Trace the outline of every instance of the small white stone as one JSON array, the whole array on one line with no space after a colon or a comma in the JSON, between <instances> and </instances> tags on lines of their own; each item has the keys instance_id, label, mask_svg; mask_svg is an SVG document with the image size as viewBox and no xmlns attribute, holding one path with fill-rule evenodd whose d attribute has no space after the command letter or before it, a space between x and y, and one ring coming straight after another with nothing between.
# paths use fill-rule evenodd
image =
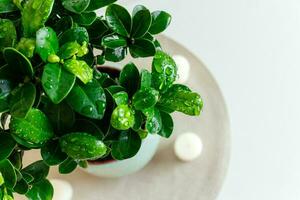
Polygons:
<instances>
[{"instance_id":1,"label":"small white stone","mask_svg":"<svg viewBox=\"0 0 300 200\"><path fill-rule=\"evenodd\" d=\"M177 137L175 143L174 148L175 154L180 160L188 162L188 161L192 161L199 157L200 156L202 152L203 146L202 142L200 138L197 134L191 132L187 132L182 134Z\"/></svg>"},{"instance_id":2,"label":"small white stone","mask_svg":"<svg viewBox=\"0 0 300 200\"><path fill-rule=\"evenodd\" d=\"M184 56L180 55L174 55L173 58L178 68L178 77L179 75L177 82L180 83L184 83L189 79L190 71L190 64L189 62Z\"/></svg>"},{"instance_id":3,"label":"small white stone","mask_svg":"<svg viewBox=\"0 0 300 200\"><path fill-rule=\"evenodd\" d=\"M49 181L52 183L54 189L54 193L53 200L71 200L73 195L73 189L70 183L66 181L57 179L53 179Z\"/></svg>"}]
</instances>

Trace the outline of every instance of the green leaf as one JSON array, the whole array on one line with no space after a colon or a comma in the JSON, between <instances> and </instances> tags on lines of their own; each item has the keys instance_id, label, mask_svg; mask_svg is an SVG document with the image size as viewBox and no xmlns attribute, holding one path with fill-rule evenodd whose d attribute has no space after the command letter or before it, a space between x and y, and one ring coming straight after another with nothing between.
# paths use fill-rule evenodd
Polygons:
<instances>
[{"instance_id":1,"label":"green leaf","mask_svg":"<svg viewBox=\"0 0 300 200\"><path fill-rule=\"evenodd\" d=\"M118 62L122 61L125 57L127 53L127 49L123 47L119 47L119 48L112 49L110 48L106 48L105 51L105 60L113 62Z\"/></svg>"},{"instance_id":2,"label":"green leaf","mask_svg":"<svg viewBox=\"0 0 300 200\"><path fill-rule=\"evenodd\" d=\"M79 44L83 44L83 42L89 43L89 35L87 29L83 27L77 27L69 29L62 34L59 39L59 41L61 45L66 43L69 42L73 42L77 41Z\"/></svg>"},{"instance_id":3,"label":"green leaf","mask_svg":"<svg viewBox=\"0 0 300 200\"><path fill-rule=\"evenodd\" d=\"M10 124L11 133L12 133L15 140L25 146L30 148L33 147L40 147L44 145L47 141L53 137L53 131L50 123L45 114L40 111L41 110L35 109L31 109L25 118L22 119L18 118L12 117Z\"/></svg>"},{"instance_id":4,"label":"green leaf","mask_svg":"<svg viewBox=\"0 0 300 200\"><path fill-rule=\"evenodd\" d=\"M30 175L34 178L33 183L37 183L41 181L48 176L49 172L49 166L45 164L43 160L39 160L29 165L23 169L22 169L21 173L23 174L25 173Z\"/></svg>"},{"instance_id":5,"label":"green leaf","mask_svg":"<svg viewBox=\"0 0 300 200\"><path fill-rule=\"evenodd\" d=\"M90 0L75 0L77 1L71 0L62 0L62 4L65 9L72 12L77 13L81 13L86 10L90 2Z\"/></svg>"},{"instance_id":6,"label":"green leaf","mask_svg":"<svg viewBox=\"0 0 300 200\"><path fill-rule=\"evenodd\" d=\"M157 133L163 137L168 138L170 137L173 131L174 127L173 119L172 119L171 115L165 112L161 111L160 110L160 114L162 122L162 127L160 131Z\"/></svg>"},{"instance_id":7,"label":"green leaf","mask_svg":"<svg viewBox=\"0 0 300 200\"><path fill-rule=\"evenodd\" d=\"M17 179L16 173L14 168L10 161L7 159L0 161L0 174L1 172L3 179L4 177L5 186L10 189L11 189L16 185Z\"/></svg>"},{"instance_id":8,"label":"green leaf","mask_svg":"<svg viewBox=\"0 0 300 200\"><path fill-rule=\"evenodd\" d=\"M54 55L58 52L59 46L59 44L57 36L53 29L49 27L43 27L36 32L36 51L40 56L44 62L47 62L48 58L48 56L53 55Z\"/></svg>"},{"instance_id":9,"label":"green leaf","mask_svg":"<svg viewBox=\"0 0 300 200\"><path fill-rule=\"evenodd\" d=\"M14 86L14 83L11 81L3 79L0 79L0 111L1 113L9 110L9 96Z\"/></svg>"},{"instance_id":10,"label":"green leaf","mask_svg":"<svg viewBox=\"0 0 300 200\"><path fill-rule=\"evenodd\" d=\"M26 196L28 199L29 200L52 200L54 191L53 187L49 181L45 179L44 179L39 182L34 184L31 189L30 189L26 195Z\"/></svg>"},{"instance_id":11,"label":"green leaf","mask_svg":"<svg viewBox=\"0 0 300 200\"><path fill-rule=\"evenodd\" d=\"M162 121L160 113L158 109L154 107L155 108L150 108L148 112L147 110L148 113L146 113L147 119L146 124L146 128L148 132L152 134L156 134L160 132L162 128Z\"/></svg>"},{"instance_id":12,"label":"green leaf","mask_svg":"<svg viewBox=\"0 0 300 200\"><path fill-rule=\"evenodd\" d=\"M80 79L85 84L91 81L93 77L93 69L89 67L85 61L73 59L69 59L64 63L64 67L70 72Z\"/></svg>"},{"instance_id":13,"label":"green leaf","mask_svg":"<svg viewBox=\"0 0 300 200\"><path fill-rule=\"evenodd\" d=\"M134 63L130 63L126 65L125 65L121 72L119 77L119 81L120 85L126 88L127 92L129 95L130 98L138 89L138 86L140 81L139 72L137 68Z\"/></svg>"},{"instance_id":14,"label":"green leaf","mask_svg":"<svg viewBox=\"0 0 300 200\"><path fill-rule=\"evenodd\" d=\"M147 88L151 87L152 83L152 76L150 72L148 70L144 69L141 72L141 79L140 88L143 89L143 88Z\"/></svg>"},{"instance_id":15,"label":"green leaf","mask_svg":"<svg viewBox=\"0 0 300 200\"><path fill-rule=\"evenodd\" d=\"M75 85L67 98L67 101L72 108L77 112L87 117L97 119L101 119L103 118L106 106L106 98L105 93L99 82L96 81L98 80L92 80L92 81L85 85L81 84L75 84Z\"/></svg>"},{"instance_id":16,"label":"green leaf","mask_svg":"<svg viewBox=\"0 0 300 200\"><path fill-rule=\"evenodd\" d=\"M149 31L152 34L157 34L162 32L170 25L172 17L171 16L171 15L164 11L156 11L151 14L152 16L152 24Z\"/></svg>"},{"instance_id":17,"label":"green leaf","mask_svg":"<svg viewBox=\"0 0 300 200\"><path fill-rule=\"evenodd\" d=\"M77 163L73 158L67 158L64 162L59 165L59 173L62 174L68 174L72 172L76 169L78 164Z\"/></svg>"},{"instance_id":18,"label":"green leaf","mask_svg":"<svg viewBox=\"0 0 300 200\"><path fill-rule=\"evenodd\" d=\"M174 85L165 92L161 97L159 104L161 106L169 109L174 110L190 115L194 116L199 115L201 111L203 106L203 102L199 94L192 92L181 86L175 85Z\"/></svg>"},{"instance_id":19,"label":"green leaf","mask_svg":"<svg viewBox=\"0 0 300 200\"><path fill-rule=\"evenodd\" d=\"M126 92L122 91L117 93L116 93L112 95L114 100L116 101L114 102L118 105L127 105L128 103L128 94Z\"/></svg>"},{"instance_id":20,"label":"green leaf","mask_svg":"<svg viewBox=\"0 0 300 200\"><path fill-rule=\"evenodd\" d=\"M68 59L72 57L78 53L80 48L81 48L81 45L79 44L75 41L76 42L68 42L66 43L60 48L59 55L61 59Z\"/></svg>"},{"instance_id":21,"label":"green leaf","mask_svg":"<svg viewBox=\"0 0 300 200\"><path fill-rule=\"evenodd\" d=\"M72 132L87 132L92 135L101 140L104 138L104 134L98 125L97 121L93 121L89 119L77 119L74 126L73 126L72 130L75 130Z\"/></svg>"},{"instance_id":22,"label":"green leaf","mask_svg":"<svg viewBox=\"0 0 300 200\"><path fill-rule=\"evenodd\" d=\"M87 133L81 132L77 132L75 133L71 133L60 138L60 145L62 149L63 153L64 152L70 157L74 159L85 160L94 160L102 157L106 153L107 149L107 148L103 142L95 137Z\"/></svg>"},{"instance_id":23,"label":"green leaf","mask_svg":"<svg viewBox=\"0 0 300 200\"><path fill-rule=\"evenodd\" d=\"M21 39L17 45L16 49L28 58L32 58L34 56L36 44L36 39L28 38L21 38Z\"/></svg>"},{"instance_id":24,"label":"green leaf","mask_svg":"<svg viewBox=\"0 0 300 200\"><path fill-rule=\"evenodd\" d=\"M27 183L32 183L34 181L34 177L31 175L25 172L20 171L22 172L21 173L24 179Z\"/></svg>"},{"instance_id":25,"label":"green leaf","mask_svg":"<svg viewBox=\"0 0 300 200\"><path fill-rule=\"evenodd\" d=\"M8 157L10 158L8 158L15 168L19 170L22 168L22 161L23 153L25 152L19 151L13 151L13 153Z\"/></svg>"},{"instance_id":26,"label":"green leaf","mask_svg":"<svg viewBox=\"0 0 300 200\"><path fill-rule=\"evenodd\" d=\"M12 0L1 0L0 3L0 14L5 13L13 12L14 11L18 10L18 9L15 5Z\"/></svg>"},{"instance_id":27,"label":"green leaf","mask_svg":"<svg viewBox=\"0 0 300 200\"><path fill-rule=\"evenodd\" d=\"M73 126L75 122L75 114L73 110L66 102L62 102L58 104L54 104L49 102L45 105L44 110L45 113L49 119L55 131L55 132L60 133L64 131L66 131L73 127Z\"/></svg>"},{"instance_id":28,"label":"green leaf","mask_svg":"<svg viewBox=\"0 0 300 200\"><path fill-rule=\"evenodd\" d=\"M104 20L102 20L99 16L93 23L91 26L87 27L87 30L90 38L96 41L101 41L100 38L102 38L102 37L109 29L106 24Z\"/></svg>"},{"instance_id":29,"label":"green leaf","mask_svg":"<svg viewBox=\"0 0 300 200\"><path fill-rule=\"evenodd\" d=\"M22 86L17 88L11 92L10 101L9 100L10 106L10 112L13 117L22 118L26 117L28 113L32 107L35 101L36 95L36 90L35 86L31 83L27 83Z\"/></svg>"},{"instance_id":30,"label":"green leaf","mask_svg":"<svg viewBox=\"0 0 300 200\"><path fill-rule=\"evenodd\" d=\"M61 18L60 18L52 27L58 36L59 36L63 33L69 29L71 29L73 26L73 18L70 16L65 16Z\"/></svg>"},{"instance_id":31,"label":"green leaf","mask_svg":"<svg viewBox=\"0 0 300 200\"><path fill-rule=\"evenodd\" d=\"M134 110L127 105L118 105L113 111L111 117L111 123L112 127L118 130L126 130L130 128L134 125Z\"/></svg>"},{"instance_id":32,"label":"green leaf","mask_svg":"<svg viewBox=\"0 0 300 200\"><path fill-rule=\"evenodd\" d=\"M134 106L136 110L142 110L146 109L150 107L152 107L157 103L159 96L159 92L156 90L152 88L145 88L140 90L135 93L132 100L133 106Z\"/></svg>"},{"instance_id":33,"label":"green leaf","mask_svg":"<svg viewBox=\"0 0 300 200\"><path fill-rule=\"evenodd\" d=\"M133 42L129 47L131 55L134 58L143 57L147 57L154 56L156 52L156 49L153 43L149 40L141 38L142 39L137 39L133 41Z\"/></svg>"},{"instance_id":34,"label":"green leaf","mask_svg":"<svg viewBox=\"0 0 300 200\"><path fill-rule=\"evenodd\" d=\"M135 111L135 116L134 114L135 120L135 122L132 128L135 132L136 131L140 130L144 121L144 117L141 111Z\"/></svg>"},{"instance_id":35,"label":"green leaf","mask_svg":"<svg viewBox=\"0 0 300 200\"><path fill-rule=\"evenodd\" d=\"M37 30L43 27L48 18L49 17L53 7L54 1L55 0L28 0L28 2L26 3L22 12L22 21L24 36L28 38L36 36L35 35Z\"/></svg>"},{"instance_id":36,"label":"green leaf","mask_svg":"<svg viewBox=\"0 0 300 200\"><path fill-rule=\"evenodd\" d=\"M0 134L0 149L1 147L0 156L0 161L5 159L9 157L13 151L16 146L16 142L14 140L10 135L3 132L1 133Z\"/></svg>"},{"instance_id":37,"label":"green leaf","mask_svg":"<svg viewBox=\"0 0 300 200\"><path fill-rule=\"evenodd\" d=\"M146 8L143 6L139 5L135 7L133 11L133 23L131 33L131 37L134 38L140 38L144 36L148 31L151 25L152 19L150 11Z\"/></svg>"},{"instance_id":38,"label":"green leaf","mask_svg":"<svg viewBox=\"0 0 300 200\"><path fill-rule=\"evenodd\" d=\"M14 188L13 187L14 192L16 192L23 195L27 193L29 189L29 186L27 182L23 178L19 180L16 184Z\"/></svg>"},{"instance_id":39,"label":"green leaf","mask_svg":"<svg viewBox=\"0 0 300 200\"><path fill-rule=\"evenodd\" d=\"M89 26L96 20L97 16L95 12L85 12L87 13L76 14L72 16L75 23L76 23L82 26Z\"/></svg>"},{"instance_id":40,"label":"green leaf","mask_svg":"<svg viewBox=\"0 0 300 200\"><path fill-rule=\"evenodd\" d=\"M56 140L52 140L48 142L41 148L41 155L45 163L50 166L55 165L61 164L64 161L69 157L63 152L62 151L59 142Z\"/></svg>"},{"instance_id":41,"label":"green leaf","mask_svg":"<svg viewBox=\"0 0 300 200\"><path fill-rule=\"evenodd\" d=\"M13 23L13 22L8 19L0 19L0 51L2 51L4 47L12 47L17 39L16 29ZM4 5L3 6L1 1L0 4L0 14L2 9L1 7L5 6ZM9 2L4 1L6 2L2 2L4 3L8 3Z\"/></svg>"},{"instance_id":42,"label":"green leaf","mask_svg":"<svg viewBox=\"0 0 300 200\"><path fill-rule=\"evenodd\" d=\"M21 53L15 49L10 47L3 49L3 54L6 61L9 66L11 71L18 72L22 75L32 77L34 73L33 68L30 61Z\"/></svg>"},{"instance_id":43,"label":"green leaf","mask_svg":"<svg viewBox=\"0 0 300 200\"><path fill-rule=\"evenodd\" d=\"M173 84L177 77L177 67L175 61L167 54L161 51L157 51L153 60L152 65L152 83L155 89L156 89L163 92L167 90Z\"/></svg>"},{"instance_id":44,"label":"green leaf","mask_svg":"<svg viewBox=\"0 0 300 200\"><path fill-rule=\"evenodd\" d=\"M119 35L115 34L111 34L109 35L108 35L104 37L103 37L102 41L102 45L108 48L112 48L112 49L120 47L126 47L127 45L127 43L126 38L123 37Z\"/></svg>"},{"instance_id":45,"label":"green leaf","mask_svg":"<svg viewBox=\"0 0 300 200\"><path fill-rule=\"evenodd\" d=\"M57 104L59 103L69 94L75 83L76 77L61 66L57 63L53 64L49 63L44 67L44 69L42 77L42 85L46 93L53 103Z\"/></svg>"},{"instance_id":46,"label":"green leaf","mask_svg":"<svg viewBox=\"0 0 300 200\"><path fill-rule=\"evenodd\" d=\"M119 5L113 4L109 6L108 6L106 10L106 16L105 14L106 20L110 28L115 32L123 36L128 37L131 31L131 17L127 10L123 7Z\"/></svg>"},{"instance_id":47,"label":"green leaf","mask_svg":"<svg viewBox=\"0 0 300 200\"><path fill-rule=\"evenodd\" d=\"M139 150L141 146L141 139L139 135L135 132L131 130L127 130L129 131L123 131L120 133L118 141L113 143L112 146L112 151L111 153L114 159L118 160L122 160L130 158L136 155Z\"/></svg>"},{"instance_id":48,"label":"green leaf","mask_svg":"<svg viewBox=\"0 0 300 200\"><path fill-rule=\"evenodd\" d=\"M106 6L113 3L117 1L118 0L90 0L90 3L87 9L85 10L88 11L93 11Z\"/></svg>"}]
</instances>

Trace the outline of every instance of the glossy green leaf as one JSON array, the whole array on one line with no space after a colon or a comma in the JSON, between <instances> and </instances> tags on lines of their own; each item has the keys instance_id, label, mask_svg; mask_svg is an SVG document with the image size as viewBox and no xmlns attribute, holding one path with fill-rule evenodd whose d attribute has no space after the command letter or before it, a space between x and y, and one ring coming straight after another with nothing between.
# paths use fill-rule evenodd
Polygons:
<instances>
[{"instance_id":1,"label":"glossy green leaf","mask_svg":"<svg viewBox=\"0 0 300 200\"><path fill-rule=\"evenodd\" d=\"M64 152L70 157L74 159L85 160L92 160L100 158L106 153L107 149L107 148L103 142L95 137L87 133L81 132L77 132L75 133L71 133L60 138L60 145L62 149L63 153Z\"/></svg>"},{"instance_id":2,"label":"glossy green leaf","mask_svg":"<svg viewBox=\"0 0 300 200\"><path fill-rule=\"evenodd\" d=\"M14 188L13 187L14 192L16 192L22 195L26 194L28 192L29 188L29 186L27 182L23 178L19 180L16 184Z\"/></svg>"},{"instance_id":3,"label":"glossy green leaf","mask_svg":"<svg viewBox=\"0 0 300 200\"><path fill-rule=\"evenodd\" d=\"M59 44L57 36L53 29L49 27L43 27L36 32L36 51L40 56L44 62L47 62L48 58L48 56L53 55L54 55L58 52L59 46Z\"/></svg>"},{"instance_id":4,"label":"glossy green leaf","mask_svg":"<svg viewBox=\"0 0 300 200\"><path fill-rule=\"evenodd\" d=\"M22 86L15 89L11 92L10 101L9 100L10 108L10 112L13 117L22 118L26 117L28 112L29 112L33 105L35 101L36 95L36 90L35 86L31 83L27 83Z\"/></svg>"},{"instance_id":5,"label":"glossy green leaf","mask_svg":"<svg viewBox=\"0 0 300 200\"><path fill-rule=\"evenodd\" d=\"M17 36L15 27L13 23L13 22L8 19L0 19L0 51L1 51L6 47L12 47L17 39ZM2 3L1 1L0 4L0 14L1 12L1 7L3 7ZM3 3L7 3L6 1Z\"/></svg>"},{"instance_id":6,"label":"glossy green leaf","mask_svg":"<svg viewBox=\"0 0 300 200\"><path fill-rule=\"evenodd\" d=\"M89 6L90 0L75 0L77 1L71 0L62 0L62 3L63 7L69 11L76 13L81 13L86 10L87 7Z\"/></svg>"},{"instance_id":7,"label":"glossy green leaf","mask_svg":"<svg viewBox=\"0 0 300 200\"><path fill-rule=\"evenodd\" d=\"M45 113L49 119L54 129L58 134L62 132L66 131L73 127L73 126L75 122L75 114L73 110L67 103L63 101L62 103L56 104L50 103L50 102L45 105L44 110Z\"/></svg>"},{"instance_id":8,"label":"glossy green leaf","mask_svg":"<svg viewBox=\"0 0 300 200\"><path fill-rule=\"evenodd\" d=\"M117 1L118 0L90 0L90 3L87 9L85 10L88 11L93 11L106 6L113 3Z\"/></svg>"},{"instance_id":9,"label":"glossy green leaf","mask_svg":"<svg viewBox=\"0 0 300 200\"><path fill-rule=\"evenodd\" d=\"M38 30L43 27L48 18L49 17L53 7L54 1L55 0L28 0L28 2L26 3L22 12L22 21L24 36L28 38L36 36L35 35L37 30Z\"/></svg>"},{"instance_id":10,"label":"glossy green leaf","mask_svg":"<svg viewBox=\"0 0 300 200\"><path fill-rule=\"evenodd\" d=\"M59 173L62 174L68 174L72 172L76 169L78 164L77 163L73 158L67 158L64 162L59 165Z\"/></svg>"},{"instance_id":11,"label":"glossy green leaf","mask_svg":"<svg viewBox=\"0 0 300 200\"><path fill-rule=\"evenodd\" d=\"M115 32L121 35L126 37L129 36L129 35L131 31L131 26L132 22L131 21L131 17L127 10L123 7L119 5L115 4L111 4L113 5L108 6L106 10L106 15L105 13L106 20L110 28Z\"/></svg>"},{"instance_id":12,"label":"glossy green leaf","mask_svg":"<svg viewBox=\"0 0 300 200\"><path fill-rule=\"evenodd\" d=\"M26 198L27 196L28 200L52 200L54 191L53 187L49 181L45 179L42 180L32 185L32 188L26 194Z\"/></svg>"},{"instance_id":13,"label":"glossy green leaf","mask_svg":"<svg viewBox=\"0 0 300 200\"><path fill-rule=\"evenodd\" d=\"M138 89L138 87L140 80L139 72L137 68L134 63L130 63L126 65L125 65L121 72L119 77L119 81L120 85L126 88L127 92L129 95L130 98Z\"/></svg>"},{"instance_id":14,"label":"glossy green leaf","mask_svg":"<svg viewBox=\"0 0 300 200\"><path fill-rule=\"evenodd\" d=\"M22 144L23 145L30 148L33 147L40 147L44 145L47 141L53 137L53 131L50 123L45 114L40 111L41 110L35 109L31 109L25 118L22 119L18 118L12 117L10 124L10 129L13 136L17 142Z\"/></svg>"},{"instance_id":15,"label":"glossy green leaf","mask_svg":"<svg viewBox=\"0 0 300 200\"><path fill-rule=\"evenodd\" d=\"M0 0L0 14L12 12L17 10L18 9L15 5L12 0Z\"/></svg>"},{"instance_id":16,"label":"glossy green leaf","mask_svg":"<svg viewBox=\"0 0 300 200\"><path fill-rule=\"evenodd\" d=\"M103 35L107 32L108 32L109 29L106 24L104 20L102 20L99 16L93 23L93 24L88 27L87 28L87 29L89 36L93 41L97 41L101 42L101 39Z\"/></svg>"},{"instance_id":17,"label":"glossy green leaf","mask_svg":"<svg viewBox=\"0 0 300 200\"><path fill-rule=\"evenodd\" d=\"M144 117L141 111L135 111L134 118L135 116L135 121L133 126L132 129L136 131L140 130L142 125L144 121Z\"/></svg>"},{"instance_id":18,"label":"glossy green leaf","mask_svg":"<svg viewBox=\"0 0 300 200\"><path fill-rule=\"evenodd\" d=\"M105 58L107 61L116 62L122 61L126 56L127 53L127 49L123 47L119 47L119 48L112 49L108 48L105 49Z\"/></svg>"},{"instance_id":19,"label":"glossy green leaf","mask_svg":"<svg viewBox=\"0 0 300 200\"><path fill-rule=\"evenodd\" d=\"M11 189L16 185L17 179L16 173L14 168L10 161L7 159L0 161L0 171L4 179L5 185L7 188Z\"/></svg>"},{"instance_id":20,"label":"glossy green leaf","mask_svg":"<svg viewBox=\"0 0 300 200\"><path fill-rule=\"evenodd\" d=\"M165 92L161 97L159 104L161 106L169 109L178 111L186 114L189 115L195 116L196 115L200 115L203 106L203 102L199 94L190 91L183 87L179 87L178 85L174 85Z\"/></svg>"},{"instance_id":21,"label":"glossy green leaf","mask_svg":"<svg viewBox=\"0 0 300 200\"><path fill-rule=\"evenodd\" d=\"M123 91L113 94L113 99L114 99L116 104L119 105L127 105L128 103L128 94L126 92Z\"/></svg>"},{"instance_id":22,"label":"glossy green leaf","mask_svg":"<svg viewBox=\"0 0 300 200\"><path fill-rule=\"evenodd\" d=\"M143 110L147 108L152 107L157 103L159 96L159 92L156 90L152 88L145 88L140 90L135 93L132 100L133 106L134 106L136 110Z\"/></svg>"},{"instance_id":23,"label":"glossy green leaf","mask_svg":"<svg viewBox=\"0 0 300 200\"><path fill-rule=\"evenodd\" d=\"M144 36L148 31L151 25L152 19L150 11L146 8L143 6L139 5L135 7L133 11L133 23L131 33L131 37L134 38L139 38Z\"/></svg>"},{"instance_id":24,"label":"glossy green leaf","mask_svg":"<svg viewBox=\"0 0 300 200\"><path fill-rule=\"evenodd\" d=\"M67 159L69 157L63 152L62 151L59 142L56 140L51 140L45 144L41 149L41 155L45 163L50 166L55 165L57 165L61 163Z\"/></svg>"},{"instance_id":25,"label":"glossy green leaf","mask_svg":"<svg viewBox=\"0 0 300 200\"><path fill-rule=\"evenodd\" d=\"M54 31L55 31L58 36L59 36L63 33L69 29L71 29L73 26L73 18L70 16L65 16L61 18L52 26L52 27Z\"/></svg>"},{"instance_id":26,"label":"glossy green leaf","mask_svg":"<svg viewBox=\"0 0 300 200\"><path fill-rule=\"evenodd\" d=\"M79 45L76 41L74 42L68 42L66 43L60 48L59 55L61 59L68 59L72 57L78 53L81 47L80 43Z\"/></svg>"},{"instance_id":27,"label":"glossy green leaf","mask_svg":"<svg viewBox=\"0 0 300 200\"><path fill-rule=\"evenodd\" d=\"M149 31L152 34L157 34L162 32L170 25L172 17L171 16L171 15L164 11L156 11L151 14L152 16L152 24Z\"/></svg>"},{"instance_id":28,"label":"glossy green leaf","mask_svg":"<svg viewBox=\"0 0 300 200\"><path fill-rule=\"evenodd\" d=\"M10 158L8 158L15 168L19 170L21 169L23 164L22 165L22 161L23 153L25 152L15 150L9 157Z\"/></svg>"},{"instance_id":29,"label":"glossy green leaf","mask_svg":"<svg viewBox=\"0 0 300 200\"><path fill-rule=\"evenodd\" d=\"M147 115L146 128L148 132L152 134L156 134L160 132L162 128L162 121L160 113L158 109L156 108L151 108L149 113L145 115Z\"/></svg>"},{"instance_id":30,"label":"glossy green leaf","mask_svg":"<svg viewBox=\"0 0 300 200\"><path fill-rule=\"evenodd\" d=\"M49 172L49 166L45 164L46 163L42 160L39 160L29 165L23 169L22 168L21 174L26 173L30 175L34 178L33 183L37 183L41 181L48 176Z\"/></svg>"},{"instance_id":31,"label":"glossy green leaf","mask_svg":"<svg viewBox=\"0 0 300 200\"><path fill-rule=\"evenodd\" d=\"M33 68L30 61L21 53L15 49L10 47L3 49L3 54L6 61L11 70L11 71L18 72L22 75L32 77L34 73Z\"/></svg>"},{"instance_id":32,"label":"glossy green leaf","mask_svg":"<svg viewBox=\"0 0 300 200\"><path fill-rule=\"evenodd\" d=\"M75 23L76 23L82 26L89 26L96 20L97 16L95 12L88 12L84 13L78 14L72 16Z\"/></svg>"},{"instance_id":33,"label":"glossy green leaf","mask_svg":"<svg viewBox=\"0 0 300 200\"><path fill-rule=\"evenodd\" d=\"M126 130L130 128L134 125L134 110L127 105L118 105L113 111L111 117L111 123L112 127L118 130Z\"/></svg>"},{"instance_id":34,"label":"glossy green leaf","mask_svg":"<svg viewBox=\"0 0 300 200\"><path fill-rule=\"evenodd\" d=\"M3 79L0 79L0 112L4 112L9 110L9 97L10 93L12 90L14 86L14 83L11 81Z\"/></svg>"},{"instance_id":35,"label":"glossy green leaf","mask_svg":"<svg viewBox=\"0 0 300 200\"><path fill-rule=\"evenodd\" d=\"M27 183L32 183L34 181L34 177L31 175L25 172L22 172L21 170L22 177L23 175L24 181L25 179Z\"/></svg>"},{"instance_id":36,"label":"glossy green leaf","mask_svg":"<svg viewBox=\"0 0 300 200\"><path fill-rule=\"evenodd\" d=\"M95 81L97 80L92 80L91 82L85 85L81 84L75 84L75 85L67 98L67 101L72 108L77 112L87 117L97 119L101 119L103 118L106 106L106 98L105 93L99 82Z\"/></svg>"},{"instance_id":37,"label":"glossy green leaf","mask_svg":"<svg viewBox=\"0 0 300 200\"><path fill-rule=\"evenodd\" d=\"M146 88L147 88L151 87L152 83L151 80L152 82L152 76L150 72L148 70L144 69L141 72L140 79L141 79L140 83L140 87L141 89Z\"/></svg>"},{"instance_id":38,"label":"glossy green leaf","mask_svg":"<svg viewBox=\"0 0 300 200\"><path fill-rule=\"evenodd\" d=\"M76 28L72 28L66 31L60 36L59 41L61 45L66 43L68 42L72 42L76 41L80 44L83 44L83 42L89 43L89 35L87 29L83 27L74 27Z\"/></svg>"},{"instance_id":39,"label":"glossy green leaf","mask_svg":"<svg viewBox=\"0 0 300 200\"><path fill-rule=\"evenodd\" d=\"M152 83L155 89L159 90L163 92L165 91L173 84L177 77L177 67L175 61L167 54L161 51L157 51L153 60L152 65Z\"/></svg>"},{"instance_id":40,"label":"glossy green leaf","mask_svg":"<svg viewBox=\"0 0 300 200\"><path fill-rule=\"evenodd\" d=\"M139 135L135 132L131 130L127 130L129 131L123 131L120 133L118 141L113 143L112 146L112 151L111 153L114 159L118 160L122 160L130 158L136 155L139 150L141 146L141 139Z\"/></svg>"},{"instance_id":41,"label":"glossy green leaf","mask_svg":"<svg viewBox=\"0 0 300 200\"><path fill-rule=\"evenodd\" d=\"M1 133L0 134L0 149L1 147L0 156L0 161L5 159L9 157L13 151L16 146L16 142L14 140L9 134L3 132Z\"/></svg>"},{"instance_id":42,"label":"glossy green leaf","mask_svg":"<svg viewBox=\"0 0 300 200\"><path fill-rule=\"evenodd\" d=\"M127 46L127 43L126 38L123 37L119 35L115 34L109 34L111 35L106 35L108 36L103 37L102 42L103 46L106 46L104 47L115 49L113 48L123 47Z\"/></svg>"},{"instance_id":43,"label":"glossy green leaf","mask_svg":"<svg viewBox=\"0 0 300 200\"><path fill-rule=\"evenodd\" d=\"M156 52L156 49L153 43L149 40L141 38L142 39L136 39L129 47L131 55L134 58L143 57L147 57L154 56Z\"/></svg>"},{"instance_id":44,"label":"glossy green leaf","mask_svg":"<svg viewBox=\"0 0 300 200\"><path fill-rule=\"evenodd\" d=\"M36 44L36 40L31 38L21 38L21 39L17 45L16 48L17 50L28 58L32 58L34 56Z\"/></svg>"},{"instance_id":45,"label":"glossy green leaf","mask_svg":"<svg viewBox=\"0 0 300 200\"><path fill-rule=\"evenodd\" d=\"M62 66L58 63L54 64L48 63L44 68L43 74L42 77L42 85L46 93L53 103L57 104L61 102L69 93L73 87L75 83L76 77Z\"/></svg>"},{"instance_id":46,"label":"glossy green leaf","mask_svg":"<svg viewBox=\"0 0 300 200\"><path fill-rule=\"evenodd\" d=\"M80 79L85 84L91 81L93 77L93 69L89 67L85 61L73 59L69 59L64 63L64 67L70 72Z\"/></svg>"},{"instance_id":47,"label":"glossy green leaf","mask_svg":"<svg viewBox=\"0 0 300 200\"><path fill-rule=\"evenodd\" d=\"M98 121L93 121L90 119L77 119L72 129L73 130L75 130L72 132L87 132L92 135L101 140L104 138L104 134L100 127L97 125L99 124Z\"/></svg>"},{"instance_id":48,"label":"glossy green leaf","mask_svg":"<svg viewBox=\"0 0 300 200\"><path fill-rule=\"evenodd\" d=\"M158 134L163 137L168 138L170 137L173 131L174 127L173 119L172 119L171 115L165 112L162 112L161 110L160 114L162 122L162 127L160 131L159 130Z\"/></svg>"}]
</instances>

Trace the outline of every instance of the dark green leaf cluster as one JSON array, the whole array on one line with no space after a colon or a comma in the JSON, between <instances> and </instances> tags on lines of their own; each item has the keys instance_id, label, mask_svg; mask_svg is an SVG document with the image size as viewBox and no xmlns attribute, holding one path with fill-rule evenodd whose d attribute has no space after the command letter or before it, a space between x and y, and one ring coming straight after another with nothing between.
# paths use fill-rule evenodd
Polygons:
<instances>
[{"instance_id":1,"label":"dark green leaf cluster","mask_svg":"<svg viewBox=\"0 0 300 200\"><path fill-rule=\"evenodd\" d=\"M171 136L174 126L171 113L177 111L194 116L199 115L203 105L201 97L186 86L175 83L177 76L177 68L173 59L163 51L154 35L163 32L170 24L171 16L163 11L151 12L143 6L136 6L131 14L122 6L115 4L116 0L0 0L0 110L1 114L0 147L0 200L13 200L13 193L22 194L33 200L52 200L53 188L47 178L50 166L58 166L60 173L67 174L79 167L87 167L89 161L114 159L119 160L127 159L136 155L148 134L157 134L166 138ZM124 66L121 72L103 66L106 61L119 62L129 54L134 58L143 57L153 57L152 67L151 71L138 69L132 62ZM23 154L32 149L40 149L42 160L35 162L25 168L22 163ZM105 16L97 16L95 10L106 7Z\"/></svg>"}]
</instances>

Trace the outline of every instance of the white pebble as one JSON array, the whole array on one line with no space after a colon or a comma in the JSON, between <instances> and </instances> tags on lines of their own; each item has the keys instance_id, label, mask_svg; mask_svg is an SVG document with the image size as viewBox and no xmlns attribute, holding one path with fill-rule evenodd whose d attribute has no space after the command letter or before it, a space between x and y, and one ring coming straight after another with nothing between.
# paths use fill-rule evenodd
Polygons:
<instances>
[{"instance_id":1,"label":"white pebble","mask_svg":"<svg viewBox=\"0 0 300 200\"><path fill-rule=\"evenodd\" d=\"M189 62L184 56L180 55L174 55L173 58L178 68L178 77L179 75L177 82L180 83L184 83L189 79L190 71L190 64Z\"/></svg>"},{"instance_id":2,"label":"white pebble","mask_svg":"<svg viewBox=\"0 0 300 200\"><path fill-rule=\"evenodd\" d=\"M57 179L53 179L49 181L52 183L54 189L54 193L53 200L71 200L73 195L73 189L70 183L66 181Z\"/></svg>"},{"instance_id":3,"label":"white pebble","mask_svg":"<svg viewBox=\"0 0 300 200\"><path fill-rule=\"evenodd\" d=\"M182 134L177 137L175 142L174 149L176 155L180 160L185 161L192 161L199 157L201 154L203 147L203 146L202 142L200 138L197 134L191 132L187 132Z\"/></svg>"}]
</instances>

